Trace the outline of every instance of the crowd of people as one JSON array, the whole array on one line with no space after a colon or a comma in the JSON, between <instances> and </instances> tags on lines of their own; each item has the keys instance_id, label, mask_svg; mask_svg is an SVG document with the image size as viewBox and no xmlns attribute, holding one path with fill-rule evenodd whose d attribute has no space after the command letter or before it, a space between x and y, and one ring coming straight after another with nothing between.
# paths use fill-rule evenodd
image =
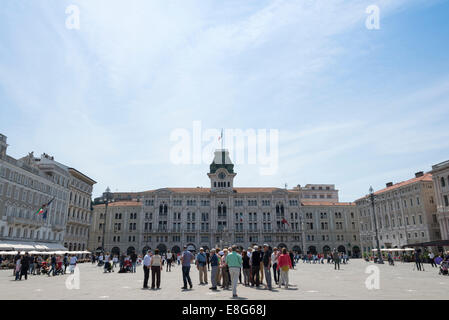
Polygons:
<instances>
[{"instance_id":1,"label":"crowd of people","mask_svg":"<svg viewBox=\"0 0 449 320\"><path fill-rule=\"evenodd\" d=\"M56 254L47 254L44 252L41 254L31 254L27 252L20 253L17 253L11 260L5 261L8 266L12 264L13 274L17 282L23 279L27 280L29 275L43 275L54 276L64 274L66 274L68 267L70 273L73 273L77 263L78 263L78 256L71 254L58 255ZM3 258L0 258L0 264L4 264Z\"/></svg>"},{"instance_id":2,"label":"crowd of people","mask_svg":"<svg viewBox=\"0 0 449 320\"><path fill-rule=\"evenodd\" d=\"M185 246L183 252L177 255L168 252L162 256L157 248L154 252L148 251L143 260L144 281L143 288L148 289L149 276L151 271L151 289L160 289L161 283L161 272L165 266L166 271L171 271L172 265L176 263L181 266L183 283L182 290L193 289L193 284L190 275L192 264L199 270L199 285L208 285L210 280L210 290L218 290L219 286L222 290L232 290L232 296L237 298L237 284L254 287L264 286L269 290L273 290L273 279L275 285L289 287L289 270L293 269L300 256L296 258L292 251L288 252L286 248L275 248L271 251L269 246L266 244L261 247L256 246L250 247L246 250L241 250L236 246L221 249L215 248L209 251L201 248L197 254L191 253Z\"/></svg>"}]
</instances>

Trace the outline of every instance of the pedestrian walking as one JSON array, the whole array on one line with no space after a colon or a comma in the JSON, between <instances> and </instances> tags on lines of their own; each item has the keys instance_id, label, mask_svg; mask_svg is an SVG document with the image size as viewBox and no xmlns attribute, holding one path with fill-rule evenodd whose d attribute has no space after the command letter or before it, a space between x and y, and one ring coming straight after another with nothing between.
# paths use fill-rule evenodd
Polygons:
<instances>
[{"instance_id":1,"label":"pedestrian walking","mask_svg":"<svg viewBox=\"0 0 449 320\"><path fill-rule=\"evenodd\" d=\"M232 297L235 298L237 297L237 289L238 279L240 271L240 269L242 266L242 259L241 255L236 252L237 250L237 246L233 244L231 251L226 257L226 264L229 268L230 276L231 274L232 293L233 293Z\"/></svg>"},{"instance_id":2,"label":"pedestrian walking","mask_svg":"<svg viewBox=\"0 0 449 320\"><path fill-rule=\"evenodd\" d=\"M337 266L339 271L340 269L340 257L336 249L334 249L333 252L333 258L332 256L334 263L334 270L337 270Z\"/></svg>"},{"instance_id":3,"label":"pedestrian walking","mask_svg":"<svg viewBox=\"0 0 449 320\"><path fill-rule=\"evenodd\" d=\"M187 287L187 282L189 285L191 290L193 287L192 282L189 274L191 266L191 262L195 259L194 258L193 254L189 251L188 251L186 246L184 246L184 250L180 259L182 264L182 270L183 280L184 286L181 288L186 291Z\"/></svg>"},{"instance_id":4,"label":"pedestrian walking","mask_svg":"<svg viewBox=\"0 0 449 320\"><path fill-rule=\"evenodd\" d=\"M271 260L273 271L275 283L276 285L279 283L279 279L280 273L277 267L278 263L278 257L279 253L277 247L275 247L271 256Z\"/></svg>"},{"instance_id":5,"label":"pedestrian walking","mask_svg":"<svg viewBox=\"0 0 449 320\"><path fill-rule=\"evenodd\" d=\"M207 270L210 271L210 254L209 250L206 250L206 256Z\"/></svg>"},{"instance_id":6,"label":"pedestrian walking","mask_svg":"<svg viewBox=\"0 0 449 320\"><path fill-rule=\"evenodd\" d=\"M144 289L148 289L148 284L149 276L151 261L151 256L150 251L147 251L146 255L144 257L143 262L144 280L143 287Z\"/></svg>"},{"instance_id":7,"label":"pedestrian walking","mask_svg":"<svg viewBox=\"0 0 449 320\"><path fill-rule=\"evenodd\" d=\"M15 281L20 280L21 264L21 258L19 255L18 259L16 256L15 259L15 267L14 271L15 275Z\"/></svg>"},{"instance_id":8,"label":"pedestrian walking","mask_svg":"<svg viewBox=\"0 0 449 320\"><path fill-rule=\"evenodd\" d=\"M169 249L166 255L167 263L166 267L166 271L171 271L171 268L173 260L173 255L170 251Z\"/></svg>"},{"instance_id":9,"label":"pedestrian walking","mask_svg":"<svg viewBox=\"0 0 449 320\"><path fill-rule=\"evenodd\" d=\"M224 248L226 249L223 249L223 255L221 258L221 270L222 284L222 288L225 289L229 289L230 278L229 276L228 267L226 263L226 258L228 254L228 249Z\"/></svg>"},{"instance_id":10,"label":"pedestrian walking","mask_svg":"<svg viewBox=\"0 0 449 320\"><path fill-rule=\"evenodd\" d=\"M243 250L242 255L242 264L244 280L244 284L245 286L249 286L250 282L250 259L248 255L246 250Z\"/></svg>"},{"instance_id":11,"label":"pedestrian walking","mask_svg":"<svg viewBox=\"0 0 449 320\"><path fill-rule=\"evenodd\" d=\"M134 273L136 272L137 258L138 258L136 253L134 252L132 252L130 256L132 264L132 272Z\"/></svg>"},{"instance_id":12,"label":"pedestrian walking","mask_svg":"<svg viewBox=\"0 0 449 320\"><path fill-rule=\"evenodd\" d=\"M28 252L26 252L24 256L21 260L21 267L20 276L19 280L22 280L22 276L25 276L25 280L27 280L28 270L29 272L30 262Z\"/></svg>"},{"instance_id":13,"label":"pedestrian walking","mask_svg":"<svg viewBox=\"0 0 449 320\"><path fill-rule=\"evenodd\" d=\"M272 286L271 269L271 251L270 253L268 244L264 244L264 250L262 260L263 265L264 269L264 272L268 290L272 290Z\"/></svg>"},{"instance_id":14,"label":"pedestrian walking","mask_svg":"<svg viewBox=\"0 0 449 320\"><path fill-rule=\"evenodd\" d=\"M207 266L206 268L207 262L207 258L203 248L201 247L199 252L196 257L196 264L197 268L199 271L199 277L200 285L207 284L208 284L207 279Z\"/></svg>"},{"instance_id":15,"label":"pedestrian walking","mask_svg":"<svg viewBox=\"0 0 449 320\"><path fill-rule=\"evenodd\" d=\"M260 282L260 277L259 279L260 273L260 266L262 258L261 253L258 249L259 249L258 246L254 246L254 252L252 252L251 257L251 277L252 281L251 286L257 285L255 286L259 288Z\"/></svg>"},{"instance_id":16,"label":"pedestrian walking","mask_svg":"<svg viewBox=\"0 0 449 320\"><path fill-rule=\"evenodd\" d=\"M213 248L210 252L210 256L211 274L211 281L212 287L211 285L210 289L215 290L217 290L217 275L219 267L219 259L216 253L216 250L214 249Z\"/></svg>"},{"instance_id":17,"label":"pedestrian walking","mask_svg":"<svg viewBox=\"0 0 449 320\"><path fill-rule=\"evenodd\" d=\"M429 258L431 266L433 267L437 267L437 265L434 261L435 256L433 252L430 252L429 254Z\"/></svg>"},{"instance_id":18,"label":"pedestrian walking","mask_svg":"<svg viewBox=\"0 0 449 320\"><path fill-rule=\"evenodd\" d=\"M68 256L67 252L66 254L65 252L63 260L64 269L63 274L66 274L66 270L68 265L69 265Z\"/></svg>"},{"instance_id":19,"label":"pedestrian walking","mask_svg":"<svg viewBox=\"0 0 449 320\"><path fill-rule=\"evenodd\" d=\"M292 263L289 255L286 248L282 248L282 253L278 258L278 267L277 267L280 271L280 276L281 278L279 283L279 287L281 287L281 284L285 285L285 288L288 289L289 280L288 275L289 270L292 269Z\"/></svg>"},{"instance_id":20,"label":"pedestrian walking","mask_svg":"<svg viewBox=\"0 0 449 320\"><path fill-rule=\"evenodd\" d=\"M158 290L159 288L160 290L161 276L161 271L163 267L162 264L162 258L159 254L159 249L155 249L155 252L151 259L150 266L151 267L152 281L151 289L155 289L155 284Z\"/></svg>"}]
</instances>

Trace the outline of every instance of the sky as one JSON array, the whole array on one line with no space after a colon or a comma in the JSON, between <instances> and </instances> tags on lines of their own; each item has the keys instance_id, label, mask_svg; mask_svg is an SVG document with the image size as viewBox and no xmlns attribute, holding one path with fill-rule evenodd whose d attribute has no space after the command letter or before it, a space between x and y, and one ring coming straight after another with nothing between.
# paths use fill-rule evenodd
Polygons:
<instances>
[{"instance_id":1,"label":"sky","mask_svg":"<svg viewBox=\"0 0 449 320\"><path fill-rule=\"evenodd\" d=\"M437 0L295 0L161 1L139 0L125 1L103 0L3 0L0 6L0 132L8 137L8 154L18 159L33 150L37 156L45 152L67 166L73 167L97 181L92 196L98 196L109 186L112 191L145 191L159 188L209 186L208 170L214 154L200 163L175 163L170 156L178 142L172 139L173 132L193 132L194 123L200 123L203 130L278 130L278 141L268 147L278 151L275 172L261 175L261 163L236 163L234 186L290 187L312 183L336 184L341 201L353 201L367 194L370 186L377 190L384 187L386 182L399 182L412 178L415 172L430 170L432 165L449 159L449 1ZM365 22L370 15L366 10L372 4L379 8L379 29L368 29ZM218 136L210 141L210 146L221 148Z\"/></svg>"}]
</instances>

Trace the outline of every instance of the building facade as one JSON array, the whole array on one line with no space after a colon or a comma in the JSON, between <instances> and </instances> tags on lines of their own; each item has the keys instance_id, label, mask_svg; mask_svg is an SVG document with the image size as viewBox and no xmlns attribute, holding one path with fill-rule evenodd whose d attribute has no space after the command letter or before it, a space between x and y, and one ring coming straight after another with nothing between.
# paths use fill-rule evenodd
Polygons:
<instances>
[{"instance_id":1,"label":"building facade","mask_svg":"<svg viewBox=\"0 0 449 320\"><path fill-rule=\"evenodd\" d=\"M40 158L34 157L33 153L29 153L26 157L15 159L7 155L7 137L0 134L0 246L12 244L18 248L29 249L61 249L69 248L63 245L71 241L77 244L70 249L87 248L88 231L89 229L92 186L95 182L75 169L67 167L55 161L54 158L44 153ZM50 201L46 219L41 215L36 214L39 208ZM78 234L66 233L74 225L78 227Z\"/></svg>"},{"instance_id":2,"label":"building facade","mask_svg":"<svg viewBox=\"0 0 449 320\"><path fill-rule=\"evenodd\" d=\"M428 173L418 172L413 179L394 184L390 182L386 184L386 188L374 192L375 198L375 210L380 246L382 248L400 248L408 244L421 243L440 239L440 234L436 211L436 203L432 175ZM376 248L375 224L371 201L368 195L355 201L360 222L360 233L362 249L364 253L371 253L371 249Z\"/></svg>"},{"instance_id":3,"label":"building facade","mask_svg":"<svg viewBox=\"0 0 449 320\"><path fill-rule=\"evenodd\" d=\"M92 179L77 170L73 168L67 168L70 174L69 187L70 191L69 202L69 207L67 217L67 222L64 240L64 246L70 250L68 251L83 251L87 249L88 245L88 240L90 225L92 222L92 194L93 186L96 182Z\"/></svg>"},{"instance_id":4,"label":"building facade","mask_svg":"<svg viewBox=\"0 0 449 320\"><path fill-rule=\"evenodd\" d=\"M449 160L432 166L432 172L431 170L435 191L436 200L437 206L437 215L440 228L441 236L443 240L449 240Z\"/></svg>"},{"instance_id":5,"label":"building facade","mask_svg":"<svg viewBox=\"0 0 449 320\"><path fill-rule=\"evenodd\" d=\"M179 252L184 245L194 251L203 248L221 247L235 244L244 248L251 245L267 243L271 246L285 247L300 252L321 252L336 248L351 254L360 252L358 222L354 203L338 203L338 192L333 185L307 185L303 189L299 186L292 189L268 187L264 188L234 187L235 171L227 150L217 150L209 170L210 188L165 188L137 193L120 193L118 197L112 194L113 202L108 205L108 211L105 215L105 205L100 203L102 199L97 199L94 207L89 244L89 250L102 251L103 228L105 228L105 250L117 253L135 251L140 254L149 249L157 248L164 252L168 250Z\"/></svg>"},{"instance_id":6,"label":"building facade","mask_svg":"<svg viewBox=\"0 0 449 320\"><path fill-rule=\"evenodd\" d=\"M6 154L7 146L6 136L0 134L0 242L23 245L25 250L28 243L31 247L33 241L39 245L47 245L48 248L61 249L66 222L66 215L68 207L69 184L69 174L57 166L49 164L41 165L36 162L32 153L22 159L14 159ZM47 203L54 198L48 211L47 218L43 219L42 215L36 215L37 210L45 203Z\"/></svg>"}]
</instances>

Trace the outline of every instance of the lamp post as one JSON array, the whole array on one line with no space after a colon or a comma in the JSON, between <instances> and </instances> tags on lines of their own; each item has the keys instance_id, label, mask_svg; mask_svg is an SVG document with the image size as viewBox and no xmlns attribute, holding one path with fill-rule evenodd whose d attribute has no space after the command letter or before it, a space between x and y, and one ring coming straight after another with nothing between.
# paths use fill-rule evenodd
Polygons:
<instances>
[{"instance_id":1,"label":"lamp post","mask_svg":"<svg viewBox=\"0 0 449 320\"><path fill-rule=\"evenodd\" d=\"M369 196L370 196L371 203L373 211L374 221L375 230L376 234L376 242L378 259L377 263L382 264L383 264L383 262L380 249L378 231L377 224L377 220L375 210L375 202L374 204L375 197L373 189L371 185L369 191L370 192Z\"/></svg>"},{"instance_id":2,"label":"lamp post","mask_svg":"<svg viewBox=\"0 0 449 320\"><path fill-rule=\"evenodd\" d=\"M112 197L111 196L110 188L108 186L106 190L103 194L103 201L105 205L104 221L103 226L102 246L102 248L103 254L105 251L105 236L106 228L107 214L108 204L110 201Z\"/></svg>"},{"instance_id":3,"label":"lamp post","mask_svg":"<svg viewBox=\"0 0 449 320\"><path fill-rule=\"evenodd\" d=\"M300 216L300 221L302 233L302 254L306 254L305 247L306 249L305 240L306 240L305 233L303 217L302 212Z\"/></svg>"}]
</instances>

